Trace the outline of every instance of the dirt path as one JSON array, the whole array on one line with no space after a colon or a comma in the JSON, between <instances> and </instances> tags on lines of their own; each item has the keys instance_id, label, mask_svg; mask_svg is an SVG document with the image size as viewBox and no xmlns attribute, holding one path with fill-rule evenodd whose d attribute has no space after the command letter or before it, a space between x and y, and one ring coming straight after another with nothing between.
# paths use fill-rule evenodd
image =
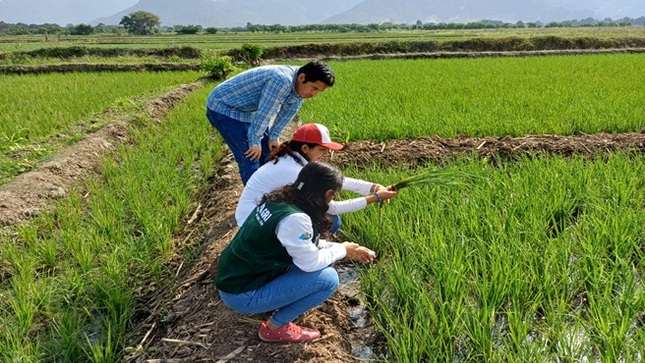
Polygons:
<instances>
[{"instance_id":1,"label":"dirt path","mask_svg":"<svg viewBox=\"0 0 645 363\"><path fill-rule=\"evenodd\" d=\"M128 350L127 362L169 363L174 362L353 362L351 338L359 334L366 346L378 347L380 338L368 329L359 331L352 323L348 308L361 303L351 290L339 292L329 301L303 317L302 323L322 330L325 338L313 344L281 345L263 343L256 336L257 327L262 316L244 317L234 313L221 303L213 287L211 266L237 230L234 219L234 210L242 187L235 163L229 155L222 160L219 174L213 177L211 189L204 195L198 208L188 217L176 239L180 245L190 239L200 241L196 260L189 265L178 259L171 264L177 273L173 290L154 291L142 305L140 320ZM385 165L407 164L412 165L427 162L444 163L457 156L472 154L495 163L503 159L513 159L530 154L584 155L591 156L617 150L645 151L645 130L639 133L581 135L565 137L545 135L514 138L500 137L446 139L431 137L383 142L365 141L348 143L345 152L334 153L331 161L339 165L379 163ZM53 160L30 172L21 175L0 188L0 225L9 226L37 215L55 199L64 197L69 189L96 171L101 156L113 151L118 144L129 142L126 124L128 120L124 119L112 123L61 153ZM153 119L159 120L198 85L191 83L148 103L146 107Z\"/></svg>"}]
</instances>

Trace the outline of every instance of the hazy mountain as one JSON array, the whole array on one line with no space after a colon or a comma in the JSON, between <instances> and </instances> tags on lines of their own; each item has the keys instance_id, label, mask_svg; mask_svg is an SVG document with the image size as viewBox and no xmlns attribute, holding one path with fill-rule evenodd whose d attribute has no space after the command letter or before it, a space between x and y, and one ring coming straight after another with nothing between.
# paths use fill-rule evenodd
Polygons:
<instances>
[{"instance_id":1,"label":"hazy mountain","mask_svg":"<svg viewBox=\"0 0 645 363\"><path fill-rule=\"evenodd\" d=\"M571 10L549 4L544 0L464 0L447 2L442 0L399 0L395 3L391 0L365 0L353 8L347 11L324 20L323 23L342 23L355 22L364 24L389 22L396 23L413 23L419 20L423 22L470 22L485 19L513 22L520 20L527 22L534 21L555 21L585 18L593 15L592 11L587 9Z\"/></svg>"},{"instance_id":2,"label":"hazy mountain","mask_svg":"<svg viewBox=\"0 0 645 363\"><path fill-rule=\"evenodd\" d=\"M641 16L645 16L645 1L641 0L587 0L583 1L579 0L546 0L545 2L551 5L555 5L572 10L591 10L593 13L592 17L596 19L603 19L607 17L614 19L620 19L624 17L637 18Z\"/></svg>"},{"instance_id":3,"label":"hazy mountain","mask_svg":"<svg viewBox=\"0 0 645 363\"><path fill-rule=\"evenodd\" d=\"M198 25L210 26L221 22L225 22L230 16L226 8L219 6L213 0L139 0L136 4L108 17L93 19L92 24L103 23L109 25L114 25L118 24L124 16L136 11L145 11L153 13L160 17L163 26L182 25Z\"/></svg>"},{"instance_id":4,"label":"hazy mountain","mask_svg":"<svg viewBox=\"0 0 645 363\"><path fill-rule=\"evenodd\" d=\"M99 17L108 16L116 12L135 4L138 0L111 0L107 1L103 0L0 0L0 20L9 23L21 23L32 24L55 23L62 25L87 23Z\"/></svg>"},{"instance_id":5,"label":"hazy mountain","mask_svg":"<svg viewBox=\"0 0 645 363\"><path fill-rule=\"evenodd\" d=\"M293 25L316 24L326 18L347 10L363 0L328 0L323 2L306 0L165 0L140 0L133 6L109 17L97 19L91 23L118 24L123 17L134 11L142 10L152 12L160 17L163 25L195 25L223 27L244 26L249 22L255 24L272 24Z\"/></svg>"},{"instance_id":6,"label":"hazy mountain","mask_svg":"<svg viewBox=\"0 0 645 363\"><path fill-rule=\"evenodd\" d=\"M223 27L244 26L248 23L294 25L326 23L358 23L362 24L390 22L397 23L413 23L419 20L426 22L466 22L486 19L513 22L520 20L525 22L538 21L544 22L588 18L603 19L607 17L618 19L625 17L637 18L645 15L645 0L423 0L328 0L324 1L302 0L0 0L0 20L9 23L57 23L61 25L87 23L94 24L103 23L113 25L118 24L124 16L138 10L148 11L160 16L163 26L182 25L195 25Z\"/></svg>"},{"instance_id":7,"label":"hazy mountain","mask_svg":"<svg viewBox=\"0 0 645 363\"><path fill-rule=\"evenodd\" d=\"M545 22L587 18L592 17L598 19L610 18L615 19L626 17L636 18L645 15L645 1L641 0L455 0L451 1L433 0L365 0L348 11L323 20L322 23L358 23L362 24L390 22L395 23L413 23L419 20L423 22L470 22L484 19L505 21L514 23L520 20L526 22L538 21Z\"/></svg>"}]
</instances>

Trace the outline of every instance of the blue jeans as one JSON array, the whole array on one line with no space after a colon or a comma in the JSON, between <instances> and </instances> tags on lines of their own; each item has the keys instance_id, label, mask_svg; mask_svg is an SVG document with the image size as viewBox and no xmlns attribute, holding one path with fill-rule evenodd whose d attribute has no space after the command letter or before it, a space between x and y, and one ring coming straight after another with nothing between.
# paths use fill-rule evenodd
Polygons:
<instances>
[{"instance_id":1,"label":"blue jeans","mask_svg":"<svg viewBox=\"0 0 645 363\"><path fill-rule=\"evenodd\" d=\"M207 108L207 116L212 126L216 128L231 151L238 165L239 171L244 186L255 171L266 162L270 154L270 150L268 146L268 130L264 130L264 135L261 141L262 155L259 160L250 160L243 155L249 148L248 136L248 131L250 124L239 121L213 111Z\"/></svg>"},{"instance_id":2,"label":"blue jeans","mask_svg":"<svg viewBox=\"0 0 645 363\"><path fill-rule=\"evenodd\" d=\"M332 215L328 214L333 223L333 224L330 230L329 231L330 234L335 234L340 229L341 223L341 219L339 215Z\"/></svg>"},{"instance_id":3,"label":"blue jeans","mask_svg":"<svg viewBox=\"0 0 645 363\"><path fill-rule=\"evenodd\" d=\"M336 291L339 283L338 273L331 267L327 267L321 270L313 272L304 272L294 265L290 268L288 272L274 279L258 289L238 294L231 294L219 290L219 294L223 302L236 312L244 314L254 314L275 311L270 319L273 324L280 326L287 324L293 321L299 316L312 309L326 300Z\"/></svg>"}]
</instances>

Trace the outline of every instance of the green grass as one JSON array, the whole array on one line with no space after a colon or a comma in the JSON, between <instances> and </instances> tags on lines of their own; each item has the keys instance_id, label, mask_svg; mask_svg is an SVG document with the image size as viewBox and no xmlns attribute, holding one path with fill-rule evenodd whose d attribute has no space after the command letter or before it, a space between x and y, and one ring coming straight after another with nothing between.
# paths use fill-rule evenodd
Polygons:
<instances>
[{"instance_id":1,"label":"green grass","mask_svg":"<svg viewBox=\"0 0 645 363\"><path fill-rule=\"evenodd\" d=\"M645 347L645 337L641 328L645 303L643 252L645 229L645 157L641 155L612 154L592 159L554 157L525 159L515 163L494 167L476 160L460 160L448 167L450 171L477 176L464 186L407 188L380 211L375 208L345 216L343 230L353 240L374 249L379 257L376 265L362 270L362 280L373 317L387 340L391 361L402 362L545 362L612 361L639 362ZM349 168L346 173L386 185L425 170L373 168L358 170Z\"/></svg>"},{"instance_id":2,"label":"green grass","mask_svg":"<svg viewBox=\"0 0 645 363\"><path fill-rule=\"evenodd\" d=\"M455 137L462 134L473 136L521 136L529 134L552 134L567 135L604 132L638 132L644 127L645 109L641 106L645 81L645 54L616 54L605 55L509 58L449 59L423 60L370 60L330 63L337 77L336 85L313 99L306 101L300 114L305 122L318 122L348 134L352 140L376 139L383 140L422 136Z\"/></svg>"},{"instance_id":3,"label":"green grass","mask_svg":"<svg viewBox=\"0 0 645 363\"><path fill-rule=\"evenodd\" d=\"M74 191L53 210L18 228L16 234L0 234L0 265L2 272L0 283L0 360L10 362L70 361L117 362L123 357L125 344L132 331L132 319L136 312L138 300L151 284L167 286L173 274L164 267L170 258L182 250L173 241L173 235L193 208L201 190L207 187L206 179L214 173L222 144L205 118L203 110L203 101L210 89L203 87L177 108L164 122L133 130L136 146L123 146L115 157L104 160L100 177L87 181L87 192Z\"/></svg>"},{"instance_id":4,"label":"green grass","mask_svg":"<svg viewBox=\"0 0 645 363\"><path fill-rule=\"evenodd\" d=\"M4 110L0 115L0 184L18 174L30 170L54 152L83 138L86 133L95 131L113 119L116 111L133 111L142 106L133 97L145 94L142 100L169 90L179 84L193 82L199 77L200 72L144 72L86 73L9 76L3 76L3 83L10 91L0 93L0 106ZM106 109L114 109L111 114Z\"/></svg>"},{"instance_id":5,"label":"green grass","mask_svg":"<svg viewBox=\"0 0 645 363\"><path fill-rule=\"evenodd\" d=\"M549 35L568 37L626 38L643 37L645 33L645 27L634 26L630 27L584 28L491 29L467 30L396 31L361 33L330 33L326 32L310 33L232 33L221 32L213 35L204 34L192 35L163 34L151 36L143 36L100 34L88 36L63 36L60 40L50 35L48 41L41 35L9 36L0 36L0 52L27 51L42 48L68 46L147 48L159 48L191 46L203 49L217 49L221 50L238 49L245 43L259 44L265 47L326 43L373 42L397 40L402 41L424 40L447 41L468 39L477 37L486 38L496 38L513 36L526 37Z\"/></svg>"}]
</instances>

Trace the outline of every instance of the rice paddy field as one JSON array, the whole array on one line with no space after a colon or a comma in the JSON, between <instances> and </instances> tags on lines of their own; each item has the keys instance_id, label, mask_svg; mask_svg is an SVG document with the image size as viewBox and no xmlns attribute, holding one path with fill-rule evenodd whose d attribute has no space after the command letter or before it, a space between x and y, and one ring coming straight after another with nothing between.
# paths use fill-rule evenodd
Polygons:
<instances>
[{"instance_id":1,"label":"rice paddy field","mask_svg":"<svg viewBox=\"0 0 645 363\"><path fill-rule=\"evenodd\" d=\"M89 73L30 75L2 75L3 87L10 91L0 93L0 107L4 110L0 115L0 181L7 181L18 174L32 169L56 150L82 139L87 132L96 131L107 123L100 114L112 108L129 108L134 111L137 104L135 97L143 98L170 89L178 84L193 82L200 74L196 72L178 72L156 73L135 72L119 73Z\"/></svg>"},{"instance_id":2,"label":"rice paddy field","mask_svg":"<svg viewBox=\"0 0 645 363\"><path fill-rule=\"evenodd\" d=\"M123 34L99 34L88 36L64 36L59 39L50 35L47 41L43 35L0 36L0 52L27 51L41 48L79 46L107 48L121 47L136 48L159 48L191 46L203 49L215 49L219 50L238 49L245 43L259 44L266 47L328 43L378 42L383 41L451 41L475 38L530 37L551 35L563 37L594 37L603 39L620 37L624 38L641 37L645 36L645 27L639 26L624 27L566 28L539 28L456 30L387 31L363 33L350 32L344 33L319 32L299 33L238 33L223 31L213 34L179 35L171 33L152 36L135 36Z\"/></svg>"},{"instance_id":3,"label":"rice paddy field","mask_svg":"<svg viewBox=\"0 0 645 363\"><path fill-rule=\"evenodd\" d=\"M378 263L361 271L361 281L371 317L387 343L387 353L379 360L397 362L643 362L645 296L643 287L645 226L645 158L640 151L606 153L599 149L595 157L529 156L494 164L475 157L461 157L445 165L343 165L346 175L387 185L429 171L458 177L457 183L404 188L392 203L342 217L344 235L377 251ZM199 252L173 243L173 236L196 204L222 156L222 143L204 119L204 101L212 85L200 87L161 123L133 125L134 142L103 160L99 176L84 183L87 193L73 192L48 213L0 234L0 360L11 362L67 361L114 362L122 360L132 320L136 317L142 286L166 286L174 272L166 266L177 254L189 261ZM361 61L329 62L337 75L337 85L305 103L300 115L303 121L327 124L337 141L388 140L424 136L458 137L477 136L570 135L641 131L645 126L645 54L617 54L555 57ZM196 79L195 73L135 74L4 76L14 91L0 95L2 154L9 158L14 148L33 148L40 141L87 123L97 113L112 106L126 107L137 96ZM5 172L5 180L10 180L19 172ZM52 98L37 91L45 86Z\"/></svg>"},{"instance_id":4,"label":"rice paddy field","mask_svg":"<svg viewBox=\"0 0 645 363\"><path fill-rule=\"evenodd\" d=\"M601 154L595 158L531 157L497 166L466 158L443 167L453 175L461 175L462 185L408 188L388 206L346 216L347 235L381 253L378 267L364 270L363 280L371 311L388 343L390 362L584 362L642 362L645 343L642 331L645 298L642 257L645 240L645 160L641 153ZM645 115L639 101L644 99L645 58L639 54L581 57L355 62L332 64L339 75L339 87L307 103L301 113L353 139L385 140L419 136L519 136L531 134L575 134L637 132L645 127ZM429 164L410 169L385 164L346 170L347 174L388 185L413 175L437 169Z\"/></svg>"},{"instance_id":5,"label":"rice paddy field","mask_svg":"<svg viewBox=\"0 0 645 363\"><path fill-rule=\"evenodd\" d=\"M459 135L478 136L518 136L530 134L547 134L570 135L584 133L640 131L645 125L645 109L641 105L644 98L645 70L645 56L638 54L614 54L616 55L536 57L496 59L492 58L437 60L403 60L359 61L332 63L334 70L338 75L338 83L333 90L307 102L301 112L304 120L312 120L347 131L354 140L382 140L433 135L452 138Z\"/></svg>"},{"instance_id":6,"label":"rice paddy field","mask_svg":"<svg viewBox=\"0 0 645 363\"><path fill-rule=\"evenodd\" d=\"M362 278L372 315L387 340L392 362L619 362L641 362L645 341L642 327L645 298L642 257L645 234L645 159L642 155L616 154L588 160L581 158L529 158L499 167L471 160L458 161L447 167L453 173L461 174L466 181L460 186L407 188L389 205L362 213L354 213L346 218L348 235L380 253L377 267L364 270ZM375 165L369 172L353 170L347 172L374 180L395 182L412 174L434 169L429 167L410 170Z\"/></svg>"}]
</instances>

